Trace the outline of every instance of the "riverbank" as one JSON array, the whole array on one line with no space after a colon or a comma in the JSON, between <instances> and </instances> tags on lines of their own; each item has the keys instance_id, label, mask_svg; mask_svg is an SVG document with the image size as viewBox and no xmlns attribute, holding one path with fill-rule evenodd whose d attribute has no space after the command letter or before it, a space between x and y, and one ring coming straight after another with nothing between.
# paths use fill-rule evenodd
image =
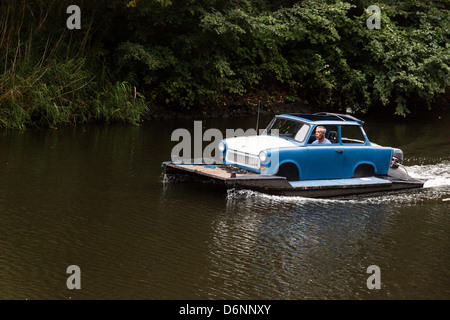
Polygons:
<instances>
[{"instance_id":1,"label":"riverbank","mask_svg":"<svg viewBox=\"0 0 450 320\"><path fill-rule=\"evenodd\" d=\"M102 124L107 125L117 123L122 123L133 125L170 120L234 119L249 117L271 117L279 114L294 113L315 113L319 112L342 113L349 113L349 110L341 110L332 106L314 106L299 102L285 103L281 101L275 102L260 101L252 103L237 104L231 103L224 106L204 106L185 108L169 108L162 106L147 106L141 101L138 108L130 106L131 102L114 105L114 99L109 98L103 105L101 101L97 102L94 112L88 112L84 115L66 114L64 118L55 116L52 123L44 122L42 118L49 120L44 116L29 118L19 125L13 124L8 126L5 120L0 119L4 129L25 130L32 128L57 128L83 125L88 124ZM450 114L449 108L438 108L430 109L422 108L406 116L397 115L382 107L364 112L350 109L350 113L357 118L383 119L389 121L402 123L410 121L425 120L447 118ZM57 108L50 105L46 110L51 110L59 115Z\"/></svg>"},{"instance_id":2,"label":"riverbank","mask_svg":"<svg viewBox=\"0 0 450 320\"><path fill-rule=\"evenodd\" d=\"M305 113L318 112L320 111L318 107L314 108L305 104L299 103L284 103L280 102L272 103L263 103L254 101L254 103L238 104L229 103L223 106L206 106L181 110L168 109L163 107L153 107L144 119L147 120L160 120L185 119L208 118L218 119L223 118L230 118L250 116L261 115L271 115L285 113Z\"/></svg>"},{"instance_id":3,"label":"riverbank","mask_svg":"<svg viewBox=\"0 0 450 320\"><path fill-rule=\"evenodd\" d=\"M200 119L204 118L219 119L250 117L256 117L258 114L262 116L272 116L285 113L313 113L320 112L343 113L348 113L347 110L342 110L334 106L318 105L313 105L297 102L288 103L280 101L267 103L267 101L261 103L256 101L252 103L236 104L231 103L224 106L207 106L182 110L168 109L164 107L152 107L142 120L147 121L169 120L182 119ZM382 119L404 122L411 120L426 119L438 119L446 116L450 114L450 104L445 105L442 102L440 105L430 109L423 106L417 109L416 111L405 116L401 115L397 115L387 107L380 106L376 108L363 112L350 109L350 113L357 117L381 118Z\"/></svg>"}]
</instances>

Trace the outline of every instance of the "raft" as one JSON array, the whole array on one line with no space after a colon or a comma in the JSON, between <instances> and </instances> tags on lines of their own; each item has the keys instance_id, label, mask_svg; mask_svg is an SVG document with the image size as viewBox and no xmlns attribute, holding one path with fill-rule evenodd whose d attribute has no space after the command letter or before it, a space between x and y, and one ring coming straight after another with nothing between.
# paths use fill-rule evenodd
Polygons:
<instances>
[{"instance_id":1,"label":"raft","mask_svg":"<svg viewBox=\"0 0 450 320\"><path fill-rule=\"evenodd\" d=\"M196 164L188 164L168 162L163 162L162 167L169 183L180 182L191 182L195 181L214 185L220 188L241 190L239 189L251 190L273 195L294 196L298 196L314 198L328 198L373 193L398 191L408 189L423 188L424 181L417 180L410 177L407 173L405 169L400 166L396 168L390 168L388 174L383 176L362 177L345 179L309 180L293 181L289 181L284 177L263 175L225 164L208 164L204 163Z\"/></svg>"}]
</instances>

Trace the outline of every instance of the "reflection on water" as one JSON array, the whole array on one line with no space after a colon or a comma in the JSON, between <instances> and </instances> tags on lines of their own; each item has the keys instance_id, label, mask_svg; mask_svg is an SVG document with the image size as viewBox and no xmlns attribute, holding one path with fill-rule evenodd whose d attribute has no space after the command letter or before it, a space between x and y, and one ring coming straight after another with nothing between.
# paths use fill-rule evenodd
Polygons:
<instances>
[{"instance_id":1,"label":"reflection on water","mask_svg":"<svg viewBox=\"0 0 450 320\"><path fill-rule=\"evenodd\" d=\"M275 196L249 191L221 191L205 185L171 184L165 182L161 173L161 162L169 159L173 143L169 136L177 128L193 129L192 121L156 122L137 127L119 125L3 133L0 138L0 214L1 218L0 231L0 298L5 299L413 299L450 299L450 221L450 149L449 130L441 120L429 123L397 124L366 120L368 137L379 144L400 147L405 151L407 172L413 177L426 180L425 189L328 200ZM203 127L246 128L254 125L254 119L230 120L204 121ZM367 268L377 264L381 270L382 289L373 291L366 288ZM68 290L66 268L74 264L81 268L81 290Z\"/></svg>"},{"instance_id":2,"label":"reflection on water","mask_svg":"<svg viewBox=\"0 0 450 320\"><path fill-rule=\"evenodd\" d=\"M423 298L424 288L431 297L449 297L450 287L439 283L446 277L435 272L448 264L450 244L448 227L450 221L448 205L443 203L450 194L450 183L442 178L439 187L375 196L360 196L345 200L274 196L251 191L233 190L228 192L227 214L224 219L226 227L215 228L218 237L231 241L239 237L251 238L252 250L240 250L239 263L250 260L255 265L259 265L260 277L269 277L273 281L251 282L255 286L242 293L242 298L251 293L258 298L266 298L269 292L277 292L270 298L293 299L305 298L319 299L324 297L333 299L374 298ZM365 285L365 269L372 264L378 265L386 276L383 282L383 290L379 292L370 292ZM430 174L442 165L421 167L420 179L426 176L433 178ZM229 248L235 249L238 245L230 242L227 246L218 246L211 251L215 252ZM215 258L219 266L223 266L225 260ZM445 268L440 271L448 276L449 272ZM232 276L229 281L240 281ZM397 283L399 278L404 279L402 284ZM228 256L236 257L232 250ZM441 253L437 256L433 254L437 250ZM433 260L433 267L427 264ZM433 293L433 285L438 290ZM218 291L226 291L219 286ZM263 287L268 284L276 287ZM246 252L245 260L241 257ZM243 207L249 210L245 213ZM229 230L224 234L223 229Z\"/></svg>"}]
</instances>

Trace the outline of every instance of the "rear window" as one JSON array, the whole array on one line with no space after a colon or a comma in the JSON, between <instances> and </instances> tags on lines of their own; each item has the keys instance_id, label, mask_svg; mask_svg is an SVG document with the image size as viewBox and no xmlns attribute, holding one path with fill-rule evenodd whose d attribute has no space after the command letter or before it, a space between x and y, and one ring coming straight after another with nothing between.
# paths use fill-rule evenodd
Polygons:
<instances>
[{"instance_id":1,"label":"rear window","mask_svg":"<svg viewBox=\"0 0 450 320\"><path fill-rule=\"evenodd\" d=\"M342 126L341 129L341 140L343 144L365 144L365 139L363 134L359 126L353 126L348 125L346 126Z\"/></svg>"}]
</instances>

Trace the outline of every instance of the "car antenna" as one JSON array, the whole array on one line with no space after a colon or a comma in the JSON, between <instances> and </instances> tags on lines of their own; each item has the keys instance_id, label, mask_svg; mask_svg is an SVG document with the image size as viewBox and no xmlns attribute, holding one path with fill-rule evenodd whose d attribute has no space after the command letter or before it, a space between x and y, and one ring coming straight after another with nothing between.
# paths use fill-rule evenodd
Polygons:
<instances>
[{"instance_id":1,"label":"car antenna","mask_svg":"<svg viewBox=\"0 0 450 320\"><path fill-rule=\"evenodd\" d=\"M258 103L257 118L256 131L256 135L258 135L259 123L260 106L260 99Z\"/></svg>"}]
</instances>

